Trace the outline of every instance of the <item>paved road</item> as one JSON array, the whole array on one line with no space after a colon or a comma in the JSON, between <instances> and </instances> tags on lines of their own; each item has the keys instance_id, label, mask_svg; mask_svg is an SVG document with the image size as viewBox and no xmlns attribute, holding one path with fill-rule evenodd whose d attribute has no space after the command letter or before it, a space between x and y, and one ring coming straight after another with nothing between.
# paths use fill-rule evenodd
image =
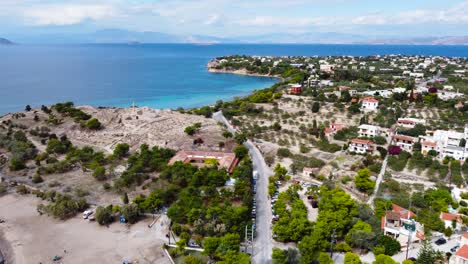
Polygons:
<instances>
[{"instance_id":1,"label":"paved road","mask_svg":"<svg viewBox=\"0 0 468 264\"><path fill-rule=\"evenodd\" d=\"M252 259L252 263L259 264L264 264L271 263L271 257L273 245L272 244L272 231L270 228L272 216L270 201L268 197L268 179L273 173L269 167L267 166L261 153L250 140L244 143L244 144L249 150L252 160L254 169L259 173L259 177L257 181L257 191L256 195L257 209L256 231L257 235L254 241L254 249ZM213 116L214 119L225 124L230 132L234 134L236 131L223 116L221 112L216 112Z\"/></svg>"},{"instance_id":2,"label":"paved road","mask_svg":"<svg viewBox=\"0 0 468 264\"><path fill-rule=\"evenodd\" d=\"M373 201L378 191L380 185L383 179L384 174L385 174L388 158L388 153L382 163L381 169L376 180L376 184L373 192L371 196L369 197L368 204L372 209L374 209L374 205Z\"/></svg>"}]
</instances>

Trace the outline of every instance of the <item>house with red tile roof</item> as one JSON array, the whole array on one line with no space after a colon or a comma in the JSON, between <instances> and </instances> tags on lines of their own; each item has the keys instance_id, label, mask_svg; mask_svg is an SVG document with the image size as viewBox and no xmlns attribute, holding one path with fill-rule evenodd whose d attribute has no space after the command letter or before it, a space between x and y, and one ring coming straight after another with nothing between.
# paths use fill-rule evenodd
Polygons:
<instances>
[{"instance_id":1,"label":"house with red tile roof","mask_svg":"<svg viewBox=\"0 0 468 264\"><path fill-rule=\"evenodd\" d=\"M416 144L417 139L409 136L401 135L395 135L392 137L393 143L393 144L398 146L402 149L406 151L410 152L413 150L413 146L415 142Z\"/></svg>"},{"instance_id":2,"label":"house with red tile roof","mask_svg":"<svg viewBox=\"0 0 468 264\"><path fill-rule=\"evenodd\" d=\"M440 216L440 219L444 222L445 226L445 228L450 228L454 230L460 230L462 226L462 220L459 214L454 214L442 212ZM453 227L455 224L455 228Z\"/></svg>"},{"instance_id":3,"label":"house with red tile roof","mask_svg":"<svg viewBox=\"0 0 468 264\"><path fill-rule=\"evenodd\" d=\"M460 238L460 247L452 257L451 258L450 257L449 264L468 264L468 233L464 233Z\"/></svg>"},{"instance_id":4,"label":"house with red tile roof","mask_svg":"<svg viewBox=\"0 0 468 264\"><path fill-rule=\"evenodd\" d=\"M359 153L360 154L371 153L375 150L375 146L374 142L370 140L356 139L352 139L348 147L348 151L351 152Z\"/></svg>"},{"instance_id":5,"label":"house with red tile roof","mask_svg":"<svg viewBox=\"0 0 468 264\"><path fill-rule=\"evenodd\" d=\"M218 164L219 168L225 168L230 174L237 165L239 161L234 153L213 152L199 151L178 151L175 156L171 158L168 164L171 165L179 161L185 163L189 163L195 166L201 167L206 166L212 164L205 161L209 160L216 160Z\"/></svg>"},{"instance_id":6,"label":"house with red tile roof","mask_svg":"<svg viewBox=\"0 0 468 264\"><path fill-rule=\"evenodd\" d=\"M375 111L378 109L379 101L376 99L372 97L365 97L361 99L360 98L361 105L361 109L365 111Z\"/></svg>"},{"instance_id":7,"label":"house with red tile roof","mask_svg":"<svg viewBox=\"0 0 468 264\"><path fill-rule=\"evenodd\" d=\"M409 210L395 204L392 204L392 210L386 211L385 216L382 217L381 222L381 228L385 235L389 236L399 241L402 247L407 247L408 239L409 237L412 243L414 243L422 241L425 238L423 225L413 220L416 216L416 214Z\"/></svg>"},{"instance_id":8,"label":"house with red tile roof","mask_svg":"<svg viewBox=\"0 0 468 264\"><path fill-rule=\"evenodd\" d=\"M342 124L335 123L331 123L330 126L324 129L324 133L328 140L331 140L332 138L336 133L346 127Z\"/></svg>"}]
</instances>

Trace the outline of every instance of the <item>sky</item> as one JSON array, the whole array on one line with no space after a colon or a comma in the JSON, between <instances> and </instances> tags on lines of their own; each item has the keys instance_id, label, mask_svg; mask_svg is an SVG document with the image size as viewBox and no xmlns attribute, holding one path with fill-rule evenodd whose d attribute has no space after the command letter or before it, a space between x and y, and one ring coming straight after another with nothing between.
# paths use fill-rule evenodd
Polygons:
<instances>
[{"instance_id":1,"label":"sky","mask_svg":"<svg viewBox=\"0 0 468 264\"><path fill-rule=\"evenodd\" d=\"M221 37L233 37L266 34L289 33L330 32L375 36L400 36L404 37L417 36L468 36L468 0L394 0L390 1L366 0L155 0L0 0L0 35L18 32L29 34L44 32L71 33L93 32L102 29L123 29L135 31L151 31L182 35L207 35Z\"/></svg>"}]
</instances>

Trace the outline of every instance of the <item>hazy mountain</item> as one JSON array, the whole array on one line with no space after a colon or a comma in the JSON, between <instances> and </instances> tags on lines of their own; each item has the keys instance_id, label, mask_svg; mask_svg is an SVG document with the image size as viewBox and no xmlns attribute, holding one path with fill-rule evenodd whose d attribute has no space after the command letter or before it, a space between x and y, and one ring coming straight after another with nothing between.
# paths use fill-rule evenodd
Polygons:
<instances>
[{"instance_id":1,"label":"hazy mountain","mask_svg":"<svg viewBox=\"0 0 468 264\"><path fill-rule=\"evenodd\" d=\"M300 43L298 44L312 43L343 44L366 41L368 38L363 36L352 34L346 34L330 32L323 33L317 32L312 32L308 33L302 33L298 34L288 33L278 33L261 35L241 37L239 38L242 42L255 43Z\"/></svg>"},{"instance_id":2,"label":"hazy mountain","mask_svg":"<svg viewBox=\"0 0 468 264\"><path fill-rule=\"evenodd\" d=\"M372 44L392 44L421 45L468 45L468 36L444 36L442 37L428 37L406 38L379 39L371 40L364 43Z\"/></svg>"},{"instance_id":3,"label":"hazy mountain","mask_svg":"<svg viewBox=\"0 0 468 264\"><path fill-rule=\"evenodd\" d=\"M0 45L12 45L15 44L11 41L5 38L0 38Z\"/></svg>"},{"instance_id":4,"label":"hazy mountain","mask_svg":"<svg viewBox=\"0 0 468 264\"><path fill-rule=\"evenodd\" d=\"M329 32L289 33L280 33L244 36L228 38L200 35L179 35L157 32L140 32L118 29L106 29L88 33L58 33L45 31L37 34L23 35L14 35L14 39L21 43L30 44L69 44L92 43L195 43L207 44L222 43L256 43L269 44L273 43L302 44L310 44L314 43L319 44L415 44L438 45L468 45L468 36L450 37L417 37L413 38L370 36Z\"/></svg>"}]
</instances>

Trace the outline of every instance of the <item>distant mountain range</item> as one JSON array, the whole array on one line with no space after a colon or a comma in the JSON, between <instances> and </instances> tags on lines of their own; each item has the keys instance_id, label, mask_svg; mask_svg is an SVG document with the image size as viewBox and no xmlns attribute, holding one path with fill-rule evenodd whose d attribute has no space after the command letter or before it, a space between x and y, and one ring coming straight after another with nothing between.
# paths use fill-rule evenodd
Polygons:
<instances>
[{"instance_id":1,"label":"distant mountain range","mask_svg":"<svg viewBox=\"0 0 468 264\"><path fill-rule=\"evenodd\" d=\"M5 38L0 38L0 45L12 45L15 44L11 41Z\"/></svg>"},{"instance_id":2,"label":"distant mountain range","mask_svg":"<svg viewBox=\"0 0 468 264\"><path fill-rule=\"evenodd\" d=\"M286 33L281 33L246 36L228 38L199 35L189 35L185 36L158 32L139 32L117 29L105 29L90 33L82 33L78 34L70 33L43 33L36 35L19 35L13 36L18 43L33 44L69 44L92 43L128 43L132 44L145 43L197 43L204 44L227 43L250 43L269 44L274 43L297 44L307 44L311 43L322 44L406 44L443 45L468 45L468 36L419 37L412 38L369 36L329 32L323 33L302 33L298 34Z\"/></svg>"}]
</instances>

